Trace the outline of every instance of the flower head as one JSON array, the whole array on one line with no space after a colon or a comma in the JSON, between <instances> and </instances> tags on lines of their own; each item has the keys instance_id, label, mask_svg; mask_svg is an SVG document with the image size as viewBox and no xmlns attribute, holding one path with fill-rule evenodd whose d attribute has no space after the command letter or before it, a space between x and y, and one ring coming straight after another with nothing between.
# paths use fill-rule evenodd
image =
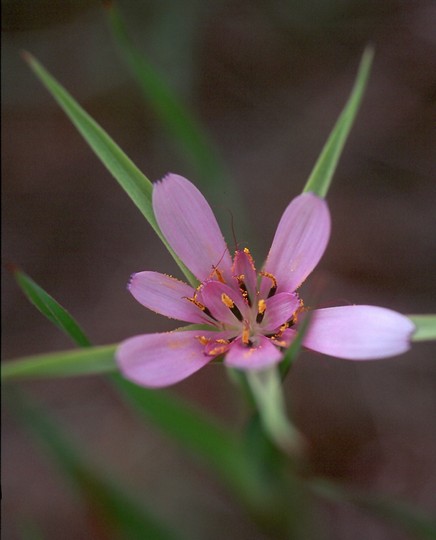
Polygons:
<instances>
[{"instance_id":1,"label":"flower head","mask_svg":"<svg viewBox=\"0 0 436 540\"><path fill-rule=\"evenodd\" d=\"M296 290L317 265L325 250L330 234L330 216L326 201L311 193L305 193L295 198L287 207L280 221L264 266L258 272L248 248L237 250L232 258L210 206L195 186L183 177L171 173L153 187L153 207L159 227L173 250L200 282L196 288L167 275L147 271L133 274L129 286L130 293L142 304L161 315L202 326L200 331L190 329L164 333L139 335L124 341L117 350L117 360L121 370L127 378L147 387L159 387L173 384L187 377L215 358L224 355L224 364L243 370L260 370L279 362L295 336L305 307ZM372 306L345 306L314 310L303 342L307 348L336 357L354 360L376 359L399 354L407 350L414 327L409 318L388 309Z\"/></svg>"}]
</instances>

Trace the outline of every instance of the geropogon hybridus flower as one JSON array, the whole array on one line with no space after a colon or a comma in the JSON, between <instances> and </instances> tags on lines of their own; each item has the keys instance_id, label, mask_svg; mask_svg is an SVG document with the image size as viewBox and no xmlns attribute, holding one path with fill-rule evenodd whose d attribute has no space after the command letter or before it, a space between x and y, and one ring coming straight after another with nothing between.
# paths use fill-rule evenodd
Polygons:
<instances>
[{"instance_id":1,"label":"geropogon hybridus flower","mask_svg":"<svg viewBox=\"0 0 436 540\"><path fill-rule=\"evenodd\" d=\"M171 332L139 335L124 341L117 350L118 365L125 377L145 387L160 387L173 384L189 376L215 358L223 356L226 365L243 370L260 370L279 362L296 335L305 308L297 290L318 263L326 248L330 233L330 216L326 201L311 193L305 193L295 198L287 207L280 221L264 266L258 272L248 249L237 250L232 258L210 206L196 187L182 176L170 174L153 186L153 207L159 227L173 250L200 282L196 288L167 275L148 271L133 274L129 286L130 293L144 306L162 315L201 326L202 330L183 329ZM382 307L352 305L314 310L304 340L304 347L329 355L350 360L378 359L399 354L408 349L414 326L406 316Z\"/></svg>"}]
</instances>

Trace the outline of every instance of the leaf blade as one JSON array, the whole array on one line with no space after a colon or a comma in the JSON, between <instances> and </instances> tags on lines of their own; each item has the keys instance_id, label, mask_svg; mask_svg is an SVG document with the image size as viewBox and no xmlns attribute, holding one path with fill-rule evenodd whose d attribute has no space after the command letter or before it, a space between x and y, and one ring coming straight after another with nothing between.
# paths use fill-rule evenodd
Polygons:
<instances>
[{"instance_id":1,"label":"leaf blade","mask_svg":"<svg viewBox=\"0 0 436 540\"><path fill-rule=\"evenodd\" d=\"M65 308L64 308L50 295L31 278L18 268L13 268L12 273L19 287L31 303L50 321L72 339L79 347L89 347L91 343L80 326Z\"/></svg>"},{"instance_id":2,"label":"leaf blade","mask_svg":"<svg viewBox=\"0 0 436 540\"><path fill-rule=\"evenodd\" d=\"M152 183L138 168L96 121L90 116L41 64L38 60L26 51L23 56L31 69L57 102L93 151L142 213L166 247L190 283L196 286L197 280L176 255L159 229L152 207Z\"/></svg>"},{"instance_id":3,"label":"leaf blade","mask_svg":"<svg viewBox=\"0 0 436 540\"><path fill-rule=\"evenodd\" d=\"M360 106L369 77L374 51L372 47L367 47L363 54L353 88L347 101L325 144L304 188L302 192L312 192L323 198L326 196L343 149Z\"/></svg>"},{"instance_id":4,"label":"leaf blade","mask_svg":"<svg viewBox=\"0 0 436 540\"><path fill-rule=\"evenodd\" d=\"M106 346L88 347L84 348L30 356L8 361L2 362L1 369L1 379L7 381L37 378L65 377L106 373L117 370L114 355L117 345L104 345Z\"/></svg>"}]
</instances>

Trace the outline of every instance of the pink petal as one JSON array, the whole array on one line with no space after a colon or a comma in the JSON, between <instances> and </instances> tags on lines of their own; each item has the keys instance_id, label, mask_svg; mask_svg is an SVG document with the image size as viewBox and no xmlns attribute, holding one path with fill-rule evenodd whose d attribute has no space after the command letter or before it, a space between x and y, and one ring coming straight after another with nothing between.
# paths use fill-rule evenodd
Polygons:
<instances>
[{"instance_id":1,"label":"pink petal","mask_svg":"<svg viewBox=\"0 0 436 540\"><path fill-rule=\"evenodd\" d=\"M153 207L159 227L175 252L178 256L201 282L210 277L215 267L219 268L228 282L231 278L231 258L217 222L209 205L201 193L193 184L183 177L173 174L168 174L163 180L154 184L153 193Z\"/></svg>"},{"instance_id":2,"label":"pink petal","mask_svg":"<svg viewBox=\"0 0 436 540\"><path fill-rule=\"evenodd\" d=\"M143 271L132 275L129 285L129 290L137 301L149 309L167 317L193 323L207 323L211 321L200 309L187 299L194 295L194 289L188 285L172 277L155 272L147 271Z\"/></svg>"},{"instance_id":3,"label":"pink petal","mask_svg":"<svg viewBox=\"0 0 436 540\"><path fill-rule=\"evenodd\" d=\"M126 378L142 386L153 388L169 386L186 378L207 364L213 358L204 354L204 347L197 338L205 333L200 331L178 331L174 332L139 335L126 340L118 348L116 354L117 363L121 371ZM215 332L207 332L207 337Z\"/></svg>"},{"instance_id":4,"label":"pink petal","mask_svg":"<svg viewBox=\"0 0 436 540\"><path fill-rule=\"evenodd\" d=\"M274 275L278 283L278 292L285 291L290 292L296 290L317 265L324 252L327 245L330 233L330 216L327 204L324 200L311 193L304 193L293 200L286 209L280 221L268 256L265 265L264 270Z\"/></svg>"},{"instance_id":5,"label":"pink petal","mask_svg":"<svg viewBox=\"0 0 436 540\"><path fill-rule=\"evenodd\" d=\"M261 324L262 332L269 333L279 329L279 327L290 319L294 313L300 306L300 302L298 296L293 293L286 293L279 293L266 300L266 308L263 320Z\"/></svg>"},{"instance_id":6,"label":"pink petal","mask_svg":"<svg viewBox=\"0 0 436 540\"><path fill-rule=\"evenodd\" d=\"M415 328L410 319L394 311L380 307L361 305L356 305L315 310L309 323L309 327L303 339L303 344L310 349L335 357L353 360L366 360L377 359L397 355L409 349L411 336Z\"/></svg>"},{"instance_id":7,"label":"pink petal","mask_svg":"<svg viewBox=\"0 0 436 540\"><path fill-rule=\"evenodd\" d=\"M230 367L237 368L243 370L262 370L273 364L278 363L282 357L282 353L273 345L269 339L263 336L258 336L254 338L256 343L251 347L244 345L240 339L235 340L232 344L225 358L225 364Z\"/></svg>"},{"instance_id":8,"label":"pink petal","mask_svg":"<svg viewBox=\"0 0 436 540\"><path fill-rule=\"evenodd\" d=\"M253 303L257 301L257 274L251 254L248 250L239 250L235 253L232 271L233 275L243 281L239 285L245 287L247 291L249 300Z\"/></svg>"},{"instance_id":9,"label":"pink petal","mask_svg":"<svg viewBox=\"0 0 436 540\"><path fill-rule=\"evenodd\" d=\"M200 292L202 301L216 319L221 322L231 326L240 326L241 322L241 318L247 318L247 313L248 307L245 303L240 292L235 290L227 285L218 281L208 281L201 287ZM240 320L235 313L236 310L232 311L223 301L222 295L225 295L234 302L235 307L239 310L241 316Z\"/></svg>"},{"instance_id":10,"label":"pink petal","mask_svg":"<svg viewBox=\"0 0 436 540\"><path fill-rule=\"evenodd\" d=\"M293 328L287 328L283 333L279 339L277 339L276 344L277 344L281 347L283 347L288 348L292 343L296 337L297 335L297 331Z\"/></svg>"}]
</instances>

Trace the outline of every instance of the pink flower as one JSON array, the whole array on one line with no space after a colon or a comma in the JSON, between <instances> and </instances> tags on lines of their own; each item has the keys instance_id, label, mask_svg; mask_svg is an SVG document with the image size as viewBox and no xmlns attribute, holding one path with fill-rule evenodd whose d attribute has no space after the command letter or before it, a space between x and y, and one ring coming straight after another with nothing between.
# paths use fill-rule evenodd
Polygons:
<instances>
[{"instance_id":1,"label":"pink flower","mask_svg":"<svg viewBox=\"0 0 436 540\"><path fill-rule=\"evenodd\" d=\"M159 227L174 251L201 283L195 288L167 275L147 271L134 274L128 287L135 299L148 308L162 315L202 326L203 330L186 330L135 336L123 342L117 350L117 361L124 376L145 387L161 387L173 384L189 376L218 356L224 355L224 362L227 366L245 370L260 370L281 361L284 351L295 337L304 307L296 290L317 265L325 250L330 234L330 216L326 201L311 193L305 193L297 197L289 204L280 221L269 253L262 270L258 273L248 249L236 251L232 259L210 206L194 185L181 176L170 174L153 186L153 207ZM332 356L354 360L371 360L396 355L407 350L414 327L408 317L381 307L353 305L314 310L304 340L305 347Z\"/></svg>"}]
</instances>

